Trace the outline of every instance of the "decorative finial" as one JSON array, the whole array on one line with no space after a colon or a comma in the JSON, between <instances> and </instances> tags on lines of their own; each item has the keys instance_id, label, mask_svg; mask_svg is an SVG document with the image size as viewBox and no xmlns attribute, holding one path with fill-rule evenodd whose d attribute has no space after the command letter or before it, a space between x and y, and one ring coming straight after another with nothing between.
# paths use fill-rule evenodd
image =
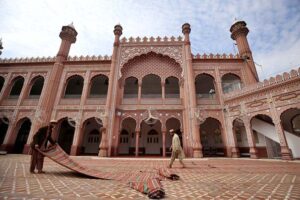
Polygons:
<instances>
[{"instance_id":1,"label":"decorative finial","mask_svg":"<svg viewBox=\"0 0 300 200\"><path fill-rule=\"evenodd\" d=\"M75 28L73 22L73 21L68 25L66 26L73 28L75 31Z\"/></svg>"}]
</instances>

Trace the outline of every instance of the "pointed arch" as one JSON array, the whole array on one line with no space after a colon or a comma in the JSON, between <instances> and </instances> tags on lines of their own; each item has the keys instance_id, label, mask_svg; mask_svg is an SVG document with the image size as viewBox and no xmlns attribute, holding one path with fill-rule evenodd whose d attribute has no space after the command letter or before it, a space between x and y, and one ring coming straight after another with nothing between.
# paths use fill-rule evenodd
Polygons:
<instances>
[{"instance_id":1,"label":"pointed arch","mask_svg":"<svg viewBox=\"0 0 300 200\"><path fill-rule=\"evenodd\" d=\"M17 76L17 77L13 79L10 85L11 85L11 89L10 91L9 98L14 98L12 99L18 98L21 93L23 86L24 82L24 78L21 76Z\"/></svg>"},{"instance_id":2,"label":"pointed arch","mask_svg":"<svg viewBox=\"0 0 300 200\"><path fill-rule=\"evenodd\" d=\"M83 77L79 75L74 75L70 77L69 77L66 82L65 92L64 94L64 98L80 98L82 94L83 87L84 81Z\"/></svg>"}]
</instances>

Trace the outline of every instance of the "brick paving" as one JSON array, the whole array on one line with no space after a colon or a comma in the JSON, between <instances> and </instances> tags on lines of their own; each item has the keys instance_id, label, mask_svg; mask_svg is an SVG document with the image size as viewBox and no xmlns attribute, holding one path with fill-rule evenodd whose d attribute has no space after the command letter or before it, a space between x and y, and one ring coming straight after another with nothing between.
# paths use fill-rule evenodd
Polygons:
<instances>
[{"instance_id":1,"label":"brick paving","mask_svg":"<svg viewBox=\"0 0 300 200\"><path fill-rule=\"evenodd\" d=\"M162 181L166 194L166 199L263 199L300 199L300 161L262 160L240 159L215 158L207 159L186 159L185 161L187 168L182 169L176 160L173 170L182 178L178 181ZM45 174L29 174L29 163L30 157L27 155L16 155L10 154L0 156L0 199L148 199L146 196L117 181L93 179L82 176L67 169L46 158L44 165ZM134 170L149 170L167 165L169 159L139 158L141 159L123 158L101 158L87 156L89 157L72 157L77 161L92 168L105 171L121 171L125 173Z\"/></svg>"}]
</instances>

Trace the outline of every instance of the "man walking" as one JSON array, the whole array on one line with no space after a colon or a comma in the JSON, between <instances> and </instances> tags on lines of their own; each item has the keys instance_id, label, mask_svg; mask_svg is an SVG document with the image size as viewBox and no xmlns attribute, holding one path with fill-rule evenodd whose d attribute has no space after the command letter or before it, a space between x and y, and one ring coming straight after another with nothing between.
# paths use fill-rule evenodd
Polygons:
<instances>
[{"instance_id":1,"label":"man walking","mask_svg":"<svg viewBox=\"0 0 300 200\"><path fill-rule=\"evenodd\" d=\"M183 158L185 157L183 150L181 146L179 136L175 133L173 129L172 129L169 131L171 136L173 136L172 139L172 144L170 148L171 151L172 149L171 160L168 167L171 168L172 168L172 165L175 159L178 158L180 163L181 163L182 167L185 168L185 166L183 162Z\"/></svg>"},{"instance_id":2,"label":"man walking","mask_svg":"<svg viewBox=\"0 0 300 200\"><path fill-rule=\"evenodd\" d=\"M39 174L40 173L44 173L46 172L42 171L44 160L44 155L40 153L37 149L41 150L42 151L46 149L47 148L47 144L48 140L53 146L55 143L51 136L52 130L54 126L56 123L56 121L51 121L49 125L47 126L41 127L33 137L33 140L30 145L31 149L31 158L30 169L30 173L34 173L35 168L37 168Z\"/></svg>"}]
</instances>

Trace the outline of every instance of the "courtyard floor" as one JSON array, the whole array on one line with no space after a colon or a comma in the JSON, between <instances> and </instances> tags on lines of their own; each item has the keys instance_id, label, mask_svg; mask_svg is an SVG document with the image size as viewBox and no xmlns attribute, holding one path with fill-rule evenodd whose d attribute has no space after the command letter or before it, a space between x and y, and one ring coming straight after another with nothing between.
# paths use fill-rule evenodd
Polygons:
<instances>
[{"instance_id":1,"label":"courtyard floor","mask_svg":"<svg viewBox=\"0 0 300 200\"><path fill-rule=\"evenodd\" d=\"M255 160L243 158L239 159L219 158L205 158L203 159L186 159L185 161L187 168L182 169L176 160L172 169L180 176L180 180L176 181L162 181L166 194L165 199L273 199L300 199L300 161L264 160ZM45 174L33 174L29 173L29 166L30 156L24 155L9 154L7 155L0 155L0 199L148 199L146 196L130 188L126 185L117 181L93 179L82 176L67 169L46 158L44 165ZM83 157L79 156L73 158L84 165L96 169L106 171L121 171L125 173L134 170L147 170L165 166L168 164L169 159L141 158L137 159L131 158L102 158L90 156Z\"/></svg>"}]
</instances>

